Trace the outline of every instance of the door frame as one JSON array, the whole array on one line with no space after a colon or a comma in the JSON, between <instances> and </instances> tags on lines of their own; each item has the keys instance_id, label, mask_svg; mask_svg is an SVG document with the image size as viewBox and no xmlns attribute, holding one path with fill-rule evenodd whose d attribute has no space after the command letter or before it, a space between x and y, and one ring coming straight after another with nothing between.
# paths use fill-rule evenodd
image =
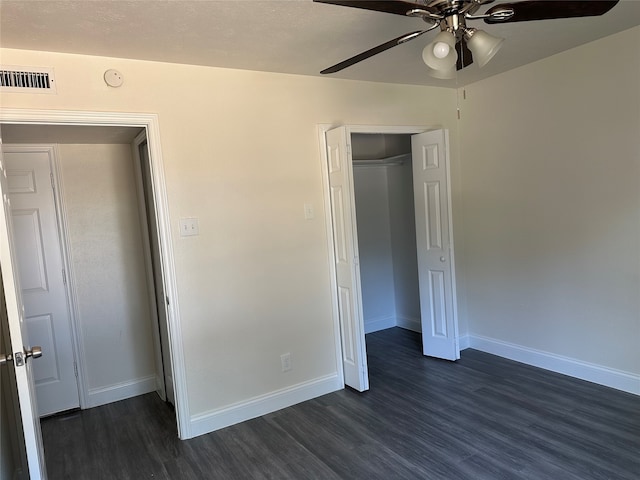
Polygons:
<instances>
[{"instance_id":1,"label":"door frame","mask_svg":"<svg viewBox=\"0 0 640 480\"><path fill-rule=\"evenodd\" d=\"M342 356L342 342L340 336L341 329L337 291L337 283L335 261L336 260L333 241L333 224L330 193L326 132L339 127L345 127L349 136L354 133L373 134L398 134L413 135L435 130L446 129L441 125L423 126L419 125L406 125L402 126L376 125L325 124L317 124L317 129L320 151L322 175L323 200L325 216L327 250L329 254L329 262L332 314L338 379L344 386L344 370ZM458 329L457 298L456 287L455 268L452 268L452 279L453 313L456 332ZM449 223L451 244L453 245L452 215L449 215ZM450 189L451 185L449 164L447 179ZM357 233L357 219L352 223L352 227ZM451 251L452 265L456 265L453 261L453 246ZM361 289L359 282L357 288ZM353 176L353 167L351 166L352 174Z\"/></svg>"},{"instance_id":2,"label":"door frame","mask_svg":"<svg viewBox=\"0 0 640 480\"><path fill-rule=\"evenodd\" d=\"M175 407L178 435L182 439L190 438L190 420L188 406L186 380L186 367L184 361L182 331L179 311L177 289L168 204L160 139L159 119L157 114L143 113L99 112L60 110L41 110L2 108L0 112L0 124L5 123L35 125L102 126L131 127L142 128L146 130L152 176L153 194L158 220L158 232L161 242L161 259L164 266L164 278L166 294L169 299L167 307L167 317L175 397Z\"/></svg>"}]
</instances>

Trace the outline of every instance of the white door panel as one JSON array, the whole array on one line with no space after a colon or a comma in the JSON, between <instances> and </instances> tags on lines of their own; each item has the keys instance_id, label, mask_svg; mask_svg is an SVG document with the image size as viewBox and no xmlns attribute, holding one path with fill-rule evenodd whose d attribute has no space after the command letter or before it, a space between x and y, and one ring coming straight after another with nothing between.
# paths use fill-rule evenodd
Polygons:
<instances>
[{"instance_id":1,"label":"white door panel","mask_svg":"<svg viewBox=\"0 0 640 480\"><path fill-rule=\"evenodd\" d=\"M53 151L51 147L7 146L3 147L8 177L9 194L12 204L12 216L19 274L25 309L25 323L31 342L43 347L43 357L33 367L40 416L80 407L72 340L72 331L64 275L64 264L62 258L51 172Z\"/></svg>"},{"instance_id":2,"label":"white door panel","mask_svg":"<svg viewBox=\"0 0 640 480\"><path fill-rule=\"evenodd\" d=\"M338 306L340 324L345 384L359 391L366 391L369 387L360 284L360 273L357 261L358 255L357 233L353 227L355 223L355 204L351 171L352 167L348 144L348 134L345 126L326 132L330 196L333 221L333 236L336 267Z\"/></svg>"},{"instance_id":3,"label":"white door panel","mask_svg":"<svg viewBox=\"0 0 640 480\"><path fill-rule=\"evenodd\" d=\"M417 245L423 349L425 355L451 360L460 359L455 304L455 284L453 278L453 256L450 217L451 208L446 131L439 130L412 136L412 151Z\"/></svg>"},{"instance_id":4,"label":"white door panel","mask_svg":"<svg viewBox=\"0 0 640 480\"><path fill-rule=\"evenodd\" d=\"M48 290L47 279L45 268L42 233L40 226L39 211L35 209L22 210L18 210L14 208L12 214L15 238L21 240L16 245L16 254L18 265L18 270L23 292L38 293L46 293Z\"/></svg>"},{"instance_id":5,"label":"white door panel","mask_svg":"<svg viewBox=\"0 0 640 480\"><path fill-rule=\"evenodd\" d=\"M138 176L138 183L142 187L139 192L139 204L143 225L147 226L143 233L143 241L145 245L147 266L147 278L150 295L150 306L153 318L157 321L157 328L153 331L156 357L157 391L161 398L175 406L175 399L168 327L168 321L167 304L164 281L165 276L161 253L160 238L158 234L157 212L154 202L152 176L146 132L137 137L134 143L134 157L136 161L136 171Z\"/></svg>"},{"instance_id":6,"label":"white door panel","mask_svg":"<svg viewBox=\"0 0 640 480\"><path fill-rule=\"evenodd\" d=\"M11 216L11 203L7 193L6 173L4 159L0 148L0 195L2 199L2 208L0 208L0 291L0 337L0 348L3 355L12 355L14 359L0 366L7 375L0 380L11 388L12 407L7 419L11 424L8 429L12 433L11 438L16 443L11 445L16 453L15 472L16 478L37 480L46 478L46 471L33 377L32 367L36 361L29 359L25 362L18 362L17 355L23 353L25 346L31 347L24 322L24 311L16 263ZM8 393L3 389L3 396Z\"/></svg>"}]
</instances>

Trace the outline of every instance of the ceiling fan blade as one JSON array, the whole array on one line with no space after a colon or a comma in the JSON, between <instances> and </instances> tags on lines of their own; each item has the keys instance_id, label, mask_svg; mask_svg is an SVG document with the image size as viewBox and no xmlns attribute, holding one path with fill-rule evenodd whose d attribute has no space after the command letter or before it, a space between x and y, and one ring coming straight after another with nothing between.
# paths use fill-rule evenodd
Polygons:
<instances>
[{"instance_id":1,"label":"ceiling fan blade","mask_svg":"<svg viewBox=\"0 0 640 480\"><path fill-rule=\"evenodd\" d=\"M373 56L400 44L405 43L429 31L430 30L416 31L403 35L352 57L337 64L325 69L320 72L322 74L330 74L335 73Z\"/></svg>"},{"instance_id":2,"label":"ceiling fan blade","mask_svg":"<svg viewBox=\"0 0 640 480\"><path fill-rule=\"evenodd\" d=\"M552 1L544 0L536 0L532 1L525 1L513 3L506 3L497 5L487 10L486 14L490 14L500 12L511 8L514 12L513 16L504 18L499 16L486 18L485 22L491 24L563 18L594 16L602 15L610 10L617 4L619 0L583 0L579 1L575 0L556 0Z\"/></svg>"},{"instance_id":3,"label":"ceiling fan blade","mask_svg":"<svg viewBox=\"0 0 640 480\"><path fill-rule=\"evenodd\" d=\"M315 2L351 7L405 16L410 11L414 9L419 9L429 11L437 15L438 11L428 7L421 3L395 0L382 1L370 0L312 0Z\"/></svg>"},{"instance_id":4,"label":"ceiling fan blade","mask_svg":"<svg viewBox=\"0 0 640 480\"><path fill-rule=\"evenodd\" d=\"M472 53L468 47L466 41L463 37L455 46L458 56L456 66L456 70L460 70L472 64L473 62L473 58Z\"/></svg>"}]
</instances>

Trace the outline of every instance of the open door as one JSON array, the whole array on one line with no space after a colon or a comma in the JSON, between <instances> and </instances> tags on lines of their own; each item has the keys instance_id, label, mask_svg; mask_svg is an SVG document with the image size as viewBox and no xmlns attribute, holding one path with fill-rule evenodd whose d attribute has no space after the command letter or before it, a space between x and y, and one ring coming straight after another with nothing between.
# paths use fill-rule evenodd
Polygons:
<instances>
[{"instance_id":1,"label":"open door","mask_svg":"<svg viewBox=\"0 0 640 480\"><path fill-rule=\"evenodd\" d=\"M358 255L357 233L353 227L355 223L355 208L349 135L346 127L340 127L326 132L330 198L333 222L333 237L336 274L339 318L341 329L342 355L345 384L360 392L369 389L361 294Z\"/></svg>"},{"instance_id":2,"label":"open door","mask_svg":"<svg viewBox=\"0 0 640 480\"><path fill-rule=\"evenodd\" d=\"M448 157L448 143L447 132L443 130L436 130L412 136L412 153L418 268L423 348L424 355L450 360L456 360L460 358L455 305L455 290L451 217L450 180Z\"/></svg>"},{"instance_id":3,"label":"open door","mask_svg":"<svg viewBox=\"0 0 640 480\"><path fill-rule=\"evenodd\" d=\"M167 326L167 300L164 282L165 274L163 267L156 209L155 207L151 166L149 160L149 151L145 130L133 141L133 154L137 178L140 213L143 225L143 242L145 246L145 252L147 268L147 279L150 295L150 307L154 321L154 339L156 358L157 382L157 392L163 400L175 405L169 334Z\"/></svg>"},{"instance_id":4,"label":"open door","mask_svg":"<svg viewBox=\"0 0 640 480\"><path fill-rule=\"evenodd\" d=\"M37 357L39 348L30 346L26 334L26 325L24 325L24 313L14 255L13 241L9 199L7 194L5 165L0 148L0 193L3 205L0 209L0 274L1 286L0 319L4 325L0 333L3 337L8 334L0 343L0 348L7 344L10 350L0 352L0 368L5 369L15 389L15 415L10 414L5 417L9 422L16 418L15 435L20 444L16 450L20 452L16 472L25 478L38 479L46 479L46 473L42 440L35 396L31 357Z\"/></svg>"}]
</instances>

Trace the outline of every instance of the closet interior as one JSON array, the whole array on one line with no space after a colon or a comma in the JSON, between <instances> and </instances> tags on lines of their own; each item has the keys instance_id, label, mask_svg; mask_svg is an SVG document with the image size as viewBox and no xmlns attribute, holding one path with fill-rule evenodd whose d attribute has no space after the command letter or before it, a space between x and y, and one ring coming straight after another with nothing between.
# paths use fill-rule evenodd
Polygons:
<instances>
[{"instance_id":1,"label":"closet interior","mask_svg":"<svg viewBox=\"0 0 640 480\"><path fill-rule=\"evenodd\" d=\"M411 153L411 136L403 134L365 134L355 133L351 135L354 190L363 310L365 334L396 326L421 332L414 198Z\"/></svg>"}]
</instances>

